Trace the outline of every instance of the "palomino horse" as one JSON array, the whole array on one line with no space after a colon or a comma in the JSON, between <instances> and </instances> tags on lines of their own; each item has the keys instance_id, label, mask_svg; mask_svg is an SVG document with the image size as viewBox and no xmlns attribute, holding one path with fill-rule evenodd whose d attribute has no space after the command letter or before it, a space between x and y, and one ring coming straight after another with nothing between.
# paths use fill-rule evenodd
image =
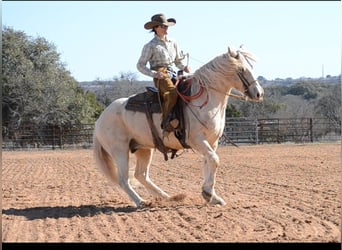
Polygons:
<instances>
[{"instance_id":1,"label":"palomino horse","mask_svg":"<svg viewBox=\"0 0 342 250\"><path fill-rule=\"evenodd\" d=\"M235 50L228 47L228 52L218 56L195 71L191 77L191 93L203 93L189 100L184 107L184 115L186 130L186 145L204 156L203 172L204 182L202 186L202 197L211 204L226 205L225 201L215 193L215 181L217 169L219 165L219 157L216 152L219 140L224 130L228 98L231 94L232 89L239 91L245 100L258 102L263 100L264 91L252 73L252 66L249 59L255 61L253 54L241 48ZM97 165L108 178L115 184L119 185L127 194L137 207L143 207L148 203L131 187L129 176L129 158L130 150L136 157L136 163L134 176L152 195L166 199L170 196L157 186L149 177L149 169L155 148L150 127L145 114L125 109L126 104L129 98L121 98L114 101L105 109L96 122L93 136L94 158ZM179 150L184 148L178 139L171 132L167 138L162 136L163 131L160 127L161 113L154 113L152 119L166 147ZM134 150L131 149L134 143Z\"/></svg>"}]
</instances>

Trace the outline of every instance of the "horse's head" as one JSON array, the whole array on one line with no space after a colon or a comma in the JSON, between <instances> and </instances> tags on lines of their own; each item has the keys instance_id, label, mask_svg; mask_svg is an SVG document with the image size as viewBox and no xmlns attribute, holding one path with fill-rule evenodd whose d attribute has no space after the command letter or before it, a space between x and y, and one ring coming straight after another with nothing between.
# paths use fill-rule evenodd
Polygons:
<instances>
[{"instance_id":1,"label":"horse's head","mask_svg":"<svg viewBox=\"0 0 342 250\"><path fill-rule=\"evenodd\" d=\"M228 56L234 61L234 65L236 65L236 74L239 80L240 84L237 86L235 86L235 89L241 92L244 96L246 100L259 102L263 100L264 90L261 86L258 81L253 74L253 70L251 62L248 60L256 61L256 57L251 53L245 50L241 46L239 49L235 50L229 47L228 48Z\"/></svg>"}]
</instances>

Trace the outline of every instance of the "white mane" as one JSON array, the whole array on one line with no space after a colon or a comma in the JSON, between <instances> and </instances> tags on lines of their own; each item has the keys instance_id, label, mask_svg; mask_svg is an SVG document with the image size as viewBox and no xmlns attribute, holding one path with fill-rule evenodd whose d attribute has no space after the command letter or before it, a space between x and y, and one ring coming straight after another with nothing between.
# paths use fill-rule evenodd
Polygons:
<instances>
[{"instance_id":1,"label":"white mane","mask_svg":"<svg viewBox=\"0 0 342 250\"><path fill-rule=\"evenodd\" d=\"M204 82L213 81L221 81L228 78L232 77L238 67L241 66L241 62L237 60L228 55L228 52L216 57L204 65L194 72L194 76L200 80L198 81ZM249 60L256 62L258 58L254 54L244 49L243 49L242 44L239 49L233 50L234 54L238 55L238 54L242 55L247 63L253 68L251 63Z\"/></svg>"},{"instance_id":2,"label":"white mane","mask_svg":"<svg viewBox=\"0 0 342 250\"><path fill-rule=\"evenodd\" d=\"M245 59L249 60L247 59L249 59L255 62L257 62L258 58L251 52L248 51L241 48L236 51L239 52L245 57Z\"/></svg>"},{"instance_id":3,"label":"white mane","mask_svg":"<svg viewBox=\"0 0 342 250\"><path fill-rule=\"evenodd\" d=\"M257 57L252 53L246 50L245 50L241 47L239 47L241 48L236 51L239 53L244 56L245 61L249 64L252 69L253 67L253 66L251 62L250 61L251 59L254 63L255 62L257 61Z\"/></svg>"},{"instance_id":4,"label":"white mane","mask_svg":"<svg viewBox=\"0 0 342 250\"><path fill-rule=\"evenodd\" d=\"M224 54L216 57L206 64L204 65L194 72L194 77L198 78L200 82L205 82L214 81L218 82L230 77L234 74L236 69L238 65L238 61L236 60L231 60L227 53Z\"/></svg>"}]
</instances>

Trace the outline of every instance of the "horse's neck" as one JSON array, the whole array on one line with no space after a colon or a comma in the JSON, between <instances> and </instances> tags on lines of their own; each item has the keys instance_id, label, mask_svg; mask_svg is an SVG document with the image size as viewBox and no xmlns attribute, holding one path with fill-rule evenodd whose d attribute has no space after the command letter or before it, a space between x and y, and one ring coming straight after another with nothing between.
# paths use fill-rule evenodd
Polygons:
<instances>
[{"instance_id":1,"label":"horse's neck","mask_svg":"<svg viewBox=\"0 0 342 250\"><path fill-rule=\"evenodd\" d=\"M223 88L222 89L223 84L215 84L215 82L207 81L203 81L203 82L197 79L196 80L196 84L193 84L193 88L192 93L196 93L202 84L204 88L204 93L202 99L204 98L208 98L208 102L206 106L208 106L209 109L219 107L226 107L228 100L228 95L230 91Z\"/></svg>"},{"instance_id":2,"label":"horse's neck","mask_svg":"<svg viewBox=\"0 0 342 250\"><path fill-rule=\"evenodd\" d=\"M191 102L192 105L198 107L198 113L201 114L207 113L214 114L220 117L224 116L228 100L228 91L221 89L217 88L214 84L208 81L202 82L196 78L192 85L192 94L198 93L202 85L204 89L203 93L200 98L197 99Z\"/></svg>"}]
</instances>

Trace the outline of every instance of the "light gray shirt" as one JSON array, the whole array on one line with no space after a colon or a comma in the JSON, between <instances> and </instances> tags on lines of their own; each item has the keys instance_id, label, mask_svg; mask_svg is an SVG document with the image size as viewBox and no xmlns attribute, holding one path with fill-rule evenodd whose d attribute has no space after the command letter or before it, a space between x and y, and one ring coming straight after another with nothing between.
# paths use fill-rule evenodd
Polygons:
<instances>
[{"instance_id":1,"label":"light gray shirt","mask_svg":"<svg viewBox=\"0 0 342 250\"><path fill-rule=\"evenodd\" d=\"M142 74L153 77L156 71L154 69L157 67L171 67L174 63L178 69L183 70L185 66L183 65L182 60L183 60L182 53L179 48L175 41L166 37L166 41L161 40L155 33L154 38L143 47L142 52L137 64L137 68ZM150 68L146 67L149 62Z\"/></svg>"}]
</instances>

